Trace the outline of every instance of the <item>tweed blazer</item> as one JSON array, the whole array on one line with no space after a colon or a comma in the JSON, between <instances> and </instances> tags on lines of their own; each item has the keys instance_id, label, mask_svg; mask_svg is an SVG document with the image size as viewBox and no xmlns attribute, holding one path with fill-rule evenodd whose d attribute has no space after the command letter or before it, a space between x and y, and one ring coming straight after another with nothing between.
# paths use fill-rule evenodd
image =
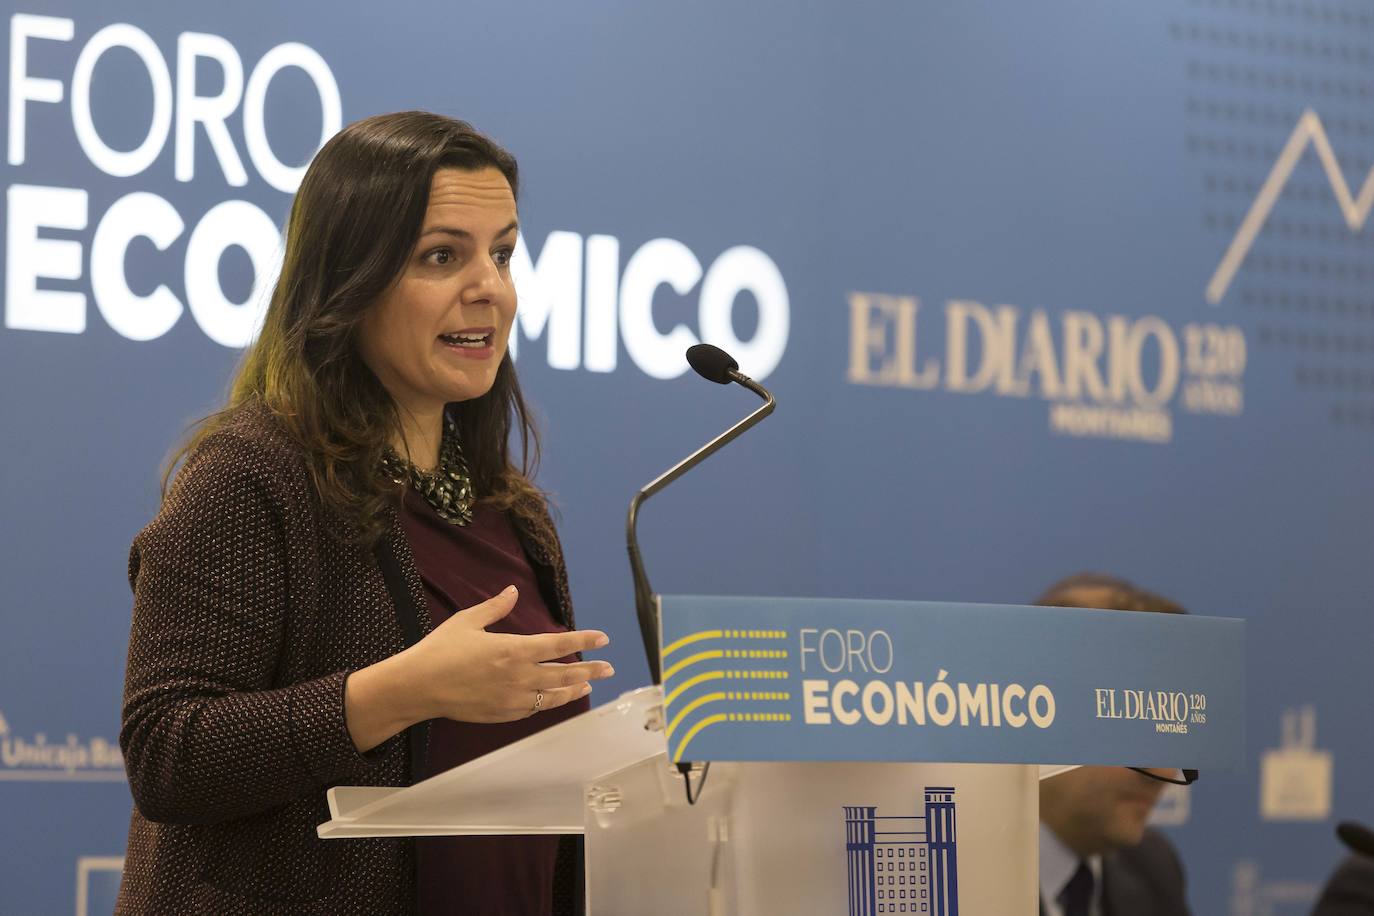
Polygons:
<instances>
[{"instance_id":1,"label":"tweed blazer","mask_svg":"<svg viewBox=\"0 0 1374 916\"><path fill-rule=\"evenodd\" d=\"M399 786L412 781L410 742L398 735L366 754L356 752L344 719L344 687L348 674L404 649L401 624L377 560L367 547L346 542L343 521L323 508L310 483L301 451L260 404L242 408L188 457L159 513L134 541L128 566L134 604L120 739L134 801L124 873L116 909L117 914L384 916L414 912L414 841L406 839L319 840L315 828L329 817L325 789L334 785ZM573 623L566 573L557 543L543 547L516 524L549 608L568 627ZM427 607L423 587L398 517L393 514L388 537L416 609ZM560 852L560 911L574 912L581 849L569 837ZM422 634L432 628L427 614L419 613Z\"/></svg>"}]
</instances>

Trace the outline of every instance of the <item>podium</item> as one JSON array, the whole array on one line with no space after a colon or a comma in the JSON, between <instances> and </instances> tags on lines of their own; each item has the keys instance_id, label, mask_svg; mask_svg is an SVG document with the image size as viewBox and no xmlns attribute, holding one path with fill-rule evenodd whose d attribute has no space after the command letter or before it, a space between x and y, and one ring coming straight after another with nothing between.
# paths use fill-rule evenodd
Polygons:
<instances>
[{"instance_id":1,"label":"podium","mask_svg":"<svg viewBox=\"0 0 1374 916\"><path fill-rule=\"evenodd\" d=\"M321 838L471 834L585 834L587 911L595 916L770 914L1033 916L1038 912L1038 781L1081 763L1219 768L1241 758L1243 625L1237 620L1135 613L902 602L666 597L661 602L663 686L639 689L510 746L410 787L333 787L328 794L331 819L318 828Z\"/></svg>"}]
</instances>

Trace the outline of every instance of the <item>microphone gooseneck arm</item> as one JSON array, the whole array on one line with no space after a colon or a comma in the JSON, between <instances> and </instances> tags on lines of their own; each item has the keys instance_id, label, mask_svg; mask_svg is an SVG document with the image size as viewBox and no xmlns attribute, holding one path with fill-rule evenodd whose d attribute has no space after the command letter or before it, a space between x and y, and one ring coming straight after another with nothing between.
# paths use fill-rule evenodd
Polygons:
<instances>
[{"instance_id":1,"label":"microphone gooseneck arm","mask_svg":"<svg viewBox=\"0 0 1374 916\"><path fill-rule=\"evenodd\" d=\"M644 568L637 536L637 518L642 503L728 444L773 412L776 402L772 394L752 379L733 369L726 369L729 378L757 395L766 402L750 414L647 484L636 493L630 502L627 520L627 545L634 586L636 612L653 685L661 684L662 678L659 651L659 628L655 605L655 597Z\"/></svg>"}]
</instances>

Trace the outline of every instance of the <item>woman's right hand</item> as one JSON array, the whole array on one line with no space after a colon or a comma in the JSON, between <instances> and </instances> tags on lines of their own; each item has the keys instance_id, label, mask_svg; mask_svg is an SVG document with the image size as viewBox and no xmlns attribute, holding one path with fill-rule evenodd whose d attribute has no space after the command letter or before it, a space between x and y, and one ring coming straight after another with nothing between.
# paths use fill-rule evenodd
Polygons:
<instances>
[{"instance_id":1,"label":"woman's right hand","mask_svg":"<svg viewBox=\"0 0 1374 916\"><path fill-rule=\"evenodd\" d=\"M418 721L441 717L462 721L490 723L512 721L571 702L589 693L591 681L607 678L615 672L609 663L601 661L561 663L552 660L608 645L607 635L595 630L529 635L489 633L485 628L505 617L514 608L518 594L513 586L484 602L456 613L413 646L396 655L351 674L345 685L345 712L349 731L359 752L367 751Z\"/></svg>"},{"instance_id":2,"label":"woman's right hand","mask_svg":"<svg viewBox=\"0 0 1374 916\"><path fill-rule=\"evenodd\" d=\"M515 606L518 594L513 585L487 601L454 614L406 652L411 654L412 676L427 699L432 718L440 716L458 721L487 723L512 721L577 700L591 692L591 681L609 678L615 670L605 661L559 663L554 660L609 644L607 634L592 630L529 635L490 633L484 629L508 615Z\"/></svg>"}]
</instances>

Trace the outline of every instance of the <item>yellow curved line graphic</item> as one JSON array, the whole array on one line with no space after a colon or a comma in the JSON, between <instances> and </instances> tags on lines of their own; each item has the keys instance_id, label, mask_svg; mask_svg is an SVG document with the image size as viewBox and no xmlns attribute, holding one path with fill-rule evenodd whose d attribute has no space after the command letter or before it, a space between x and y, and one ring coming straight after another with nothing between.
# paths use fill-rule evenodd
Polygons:
<instances>
[{"instance_id":1,"label":"yellow curved line graphic","mask_svg":"<svg viewBox=\"0 0 1374 916\"><path fill-rule=\"evenodd\" d=\"M708 639L719 638L723 635L723 631L719 630L708 630L695 633L676 640L663 649L662 656L665 659L673 652L689 644Z\"/></svg>"},{"instance_id":2,"label":"yellow curved line graphic","mask_svg":"<svg viewBox=\"0 0 1374 916\"><path fill-rule=\"evenodd\" d=\"M694 676L675 688L665 699L665 708L670 707L681 694L700 683L711 680L722 679L726 677L725 672L716 671L701 674Z\"/></svg>"},{"instance_id":3,"label":"yellow curved line graphic","mask_svg":"<svg viewBox=\"0 0 1374 916\"><path fill-rule=\"evenodd\" d=\"M679 746L674 756L674 762L680 762L687 746L700 731L714 724L727 721L727 716L723 714L717 714L705 718L696 723L688 732Z\"/></svg>"},{"instance_id":4,"label":"yellow curved line graphic","mask_svg":"<svg viewBox=\"0 0 1374 916\"><path fill-rule=\"evenodd\" d=\"M686 706L676 715L668 726L665 735L670 738L682 720L694 710L708 703L726 699L726 693L721 692L704 695L694 700Z\"/></svg>"},{"instance_id":5,"label":"yellow curved line graphic","mask_svg":"<svg viewBox=\"0 0 1374 916\"><path fill-rule=\"evenodd\" d=\"M720 650L714 650L698 653L688 657L678 662L663 673L663 680L667 680L685 668L700 661L723 657L724 653Z\"/></svg>"}]
</instances>

